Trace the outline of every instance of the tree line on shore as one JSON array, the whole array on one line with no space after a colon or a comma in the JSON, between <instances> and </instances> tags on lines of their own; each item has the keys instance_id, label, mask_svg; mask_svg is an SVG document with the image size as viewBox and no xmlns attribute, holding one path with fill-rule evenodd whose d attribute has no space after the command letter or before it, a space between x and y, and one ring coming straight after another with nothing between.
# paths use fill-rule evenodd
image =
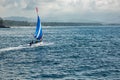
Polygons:
<instances>
[{"instance_id":1,"label":"tree line on shore","mask_svg":"<svg viewBox=\"0 0 120 80\"><path fill-rule=\"evenodd\" d=\"M0 18L0 28L7 28L4 24L4 22L2 18Z\"/></svg>"},{"instance_id":2,"label":"tree line on shore","mask_svg":"<svg viewBox=\"0 0 120 80\"><path fill-rule=\"evenodd\" d=\"M82 23L68 22L42 22L41 24L44 26L96 26L109 25L120 25L120 24L108 24L94 23ZM7 20L3 20L1 17L0 20L0 27L4 27L9 26L7 27L12 26L35 26L36 24L36 22L20 21Z\"/></svg>"}]
</instances>

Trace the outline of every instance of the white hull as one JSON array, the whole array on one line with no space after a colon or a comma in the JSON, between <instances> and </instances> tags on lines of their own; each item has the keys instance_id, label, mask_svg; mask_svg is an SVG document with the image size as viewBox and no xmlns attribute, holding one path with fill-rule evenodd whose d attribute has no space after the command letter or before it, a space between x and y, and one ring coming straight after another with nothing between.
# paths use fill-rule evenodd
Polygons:
<instances>
[{"instance_id":1,"label":"white hull","mask_svg":"<svg viewBox=\"0 0 120 80\"><path fill-rule=\"evenodd\" d=\"M31 44L27 44L32 47L33 46L39 46L43 45L43 42L39 42L37 43L33 43L30 45Z\"/></svg>"},{"instance_id":2,"label":"white hull","mask_svg":"<svg viewBox=\"0 0 120 80\"><path fill-rule=\"evenodd\" d=\"M39 43L34 43L30 46L42 46L43 44L43 42L37 42Z\"/></svg>"}]
</instances>

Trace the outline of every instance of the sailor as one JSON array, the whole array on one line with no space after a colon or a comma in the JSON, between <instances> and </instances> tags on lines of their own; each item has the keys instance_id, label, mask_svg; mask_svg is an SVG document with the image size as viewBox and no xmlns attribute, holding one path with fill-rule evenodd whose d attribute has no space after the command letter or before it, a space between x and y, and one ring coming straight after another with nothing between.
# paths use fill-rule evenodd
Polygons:
<instances>
[{"instance_id":1,"label":"sailor","mask_svg":"<svg viewBox=\"0 0 120 80\"><path fill-rule=\"evenodd\" d=\"M30 45L30 47L33 43L33 41L29 43Z\"/></svg>"}]
</instances>

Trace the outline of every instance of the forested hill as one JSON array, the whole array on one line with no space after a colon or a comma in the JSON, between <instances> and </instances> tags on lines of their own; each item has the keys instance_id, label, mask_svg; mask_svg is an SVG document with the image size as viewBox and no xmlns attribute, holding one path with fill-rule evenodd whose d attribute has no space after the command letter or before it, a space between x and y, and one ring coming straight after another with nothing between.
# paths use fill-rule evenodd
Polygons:
<instances>
[{"instance_id":1,"label":"forested hill","mask_svg":"<svg viewBox=\"0 0 120 80\"><path fill-rule=\"evenodd\" d=\"M3 19L1 17L0 20L0 28L9 28L5 26L4 23Z\"/></svg>"},{"instance_id":2,"label":"forested hill","mask_svg":"<svg viewBox=\"0 0 120 80\"><path fill-rule=\"evenodd\" d=\"M32 22L22 21L18 21L8 20L4 20L4 24L8 26L32 26L36 24Z\"/></svg>"},{"instance_id":3,"label":"forested hill","mask_svg":"<svg viewBox=\"0 0 120 80\"><path fill-rule=\"evenodd\" d=\"M103 25L99 23L80 23L66 22L42 22L41 24L44 26L81 26L86 25L84 26L95 25ZM4 20L4 24L8 26L35 26L36 24L36 22L32 22L22 21L18 21L8 20Z\"/></svg>"},{"instance_id":4,"label":"forested hill","mask_svg":"<svg viewBox=\"0 0 120 80\"><path fill-rule=\"evenodd\" d=\"M95 23L82 23L68 22L42 22L42 26L96 26L109 25L120 25L120 24L109 24ZM36 22L30 22L24 21L20 21L6 20L2 20L2 18L0 18L0 25L4 25L3 24L7 26L35 26L36 24Z\"/></svg>"}]
</instances>

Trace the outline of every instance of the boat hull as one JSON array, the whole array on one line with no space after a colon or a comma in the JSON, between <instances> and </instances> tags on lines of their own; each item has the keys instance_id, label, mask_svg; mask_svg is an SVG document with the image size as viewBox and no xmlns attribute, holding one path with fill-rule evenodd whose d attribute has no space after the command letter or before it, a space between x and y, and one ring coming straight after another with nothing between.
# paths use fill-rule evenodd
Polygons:
<instances>
[{"instance_id":1,"label":"boat hull","mask_svg":"<svg viewBox=\"0 0 120 80\"><path fill-rule=\"evenodd\" d=\"M43 42L36 42L38 43L27 44L32 47L33 46L42 46L43 44Z\"/></svg>"}]
</instances>

